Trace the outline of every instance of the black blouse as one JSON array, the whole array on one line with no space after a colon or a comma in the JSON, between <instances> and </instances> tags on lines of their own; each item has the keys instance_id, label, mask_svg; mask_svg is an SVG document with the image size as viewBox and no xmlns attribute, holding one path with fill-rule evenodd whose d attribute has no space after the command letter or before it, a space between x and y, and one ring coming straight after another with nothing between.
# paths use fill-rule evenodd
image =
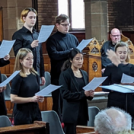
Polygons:
<instances>
[{"instance_id":1,"label":"black blouse","mask_svg":"<svg viewBox=\"0 0 134 134\"><path fill-rule=\"evenodd\" d=\"M33 52L34 58L34 62L33 66L36 71L38 71L41 77L44 77L44 63L42 51L42 46L40 43L37 47L33 48L32 49L31 44L33 41L38 39L38 31L37 33L35 29L34 28L32 34L27 28L23 26L22 29L19 30L14 33L12 37L13 40L16 40L13 47L14 52L15 56L16 56L20 48L28 48Z\"/></svg>"}]
</instances>

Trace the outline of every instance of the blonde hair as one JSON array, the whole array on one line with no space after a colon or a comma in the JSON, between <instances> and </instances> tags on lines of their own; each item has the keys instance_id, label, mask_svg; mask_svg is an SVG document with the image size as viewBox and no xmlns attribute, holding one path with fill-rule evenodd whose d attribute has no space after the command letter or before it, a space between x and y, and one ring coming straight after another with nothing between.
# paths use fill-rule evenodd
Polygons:
<instances>
[{"instance_id":1,"label":"blonde hair","mask_svg":"<svg viewBox=\"0 0 134 134\"><path fill-rule=\"evenodd\" d=\"M23 48L19 49L19 50L16 56L15 62L14 71L18 70L22 70L20 72L20 76L24 77L28 77L27 76L24 71L23 66L20 61L21 60L22 60L26 57L28 53L32 53L32 51L30 49L26 48ZM30 70L31 73L39 75L38 74L34 69L33 66Z\"/></svg>"},{"instance_id":2,"label":"blonde hair","mask_svg":"<svg viewBox=\"0 0 134 134\"><path fill-rule=\"evenodd\" d=\"M118 42L115 47L115 52L116 52L118 47L125 47L123 46L127 47L127 57L126 62L129 62L130 58L130 54L128 46L129 45L125 42L121 42L123 41L119 42Z\"/></svg>"},{"instance_id":3,"label":"blonde hair","mask_svg":"<svg viewBox=\"0 0 134 134\"><path fill-rule=\"evenodd\" d=\"M37 17L37 11L33 8L25 8L21 13L20 20L24 23L23 17L26 17L30 11L34 12L36 15Z\"/></svg>"}]
</instances>

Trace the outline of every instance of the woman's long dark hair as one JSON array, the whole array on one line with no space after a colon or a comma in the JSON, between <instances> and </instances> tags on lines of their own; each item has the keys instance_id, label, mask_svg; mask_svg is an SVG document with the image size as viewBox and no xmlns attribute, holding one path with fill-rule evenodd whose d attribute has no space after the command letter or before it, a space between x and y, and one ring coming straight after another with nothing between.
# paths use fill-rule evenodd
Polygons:
<instances>
[{"instance_id":1,"label":"woman's long dark hair","mask_svg":"<svg viewBox=\"0 0 134 134\"><path fill-rule=\"evenodd\" d=\"M70 51L68 60L65 61L61 69L61 71L65 71L67 68L71 67L71 64L70 59L72 61L75 56L80 53L82 54L82 53L79 49L75 48L74 48Z\"/></svg>"}]
</instances>

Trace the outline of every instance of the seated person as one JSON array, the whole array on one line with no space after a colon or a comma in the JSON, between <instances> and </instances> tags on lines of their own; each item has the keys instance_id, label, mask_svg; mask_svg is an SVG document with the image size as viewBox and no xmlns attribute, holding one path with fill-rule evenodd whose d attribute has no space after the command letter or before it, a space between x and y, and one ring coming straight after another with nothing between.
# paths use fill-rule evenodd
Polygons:
<instances>
[{"instance_id":1,"label":"seated person","mask_svg":"<svg viewBox=\"0 0 134 134\"><path fill-rule=\"evenodd\" d=\"M106 67L107 65L111 63L111 62L107 57L106 53L109 48L110 51L110 49L114 50L114 48L117 42L121 41L121 34L119 30L120 29L115 28L114 27L111 31L110 35L111 41L106 41L103 45L101 49L101 57L102 65L102 69Z\"/></svg>"},{"instance_id":2,"label":"seated person","mask_svg":"<svg viewBox=\"0 0 134 134\"><path fill-rule=\"evenodd\" d=\"M131 126L132 122L131 121L132 119L130 115L124 111L120 109L115 107L111 107L111 108L100 111L95 117L95 134L122 134L122 132L127 132L130 134L132 134L128 132L132 132L131 131ZM123 133L125 134L127 133Z\"/></svg>"}]
</instances>

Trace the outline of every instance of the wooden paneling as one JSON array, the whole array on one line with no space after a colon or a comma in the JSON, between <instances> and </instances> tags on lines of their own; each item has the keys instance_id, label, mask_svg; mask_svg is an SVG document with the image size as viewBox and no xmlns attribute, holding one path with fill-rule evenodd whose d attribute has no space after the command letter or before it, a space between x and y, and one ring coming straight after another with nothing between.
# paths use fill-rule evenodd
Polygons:
<instances>
[{"instance_id":1,"label":"wooden paneling","mask_svg":"<svg viewBox=\"0 0 134 134\"><path fill-rule=\"evenodd\" d=\"M89 77L89 81L90 81L95 77L101 77L102 76L101 69L101 57L100 56L88 55L84 55L84 63L82 69L86 71L87 72ZM102 89L98 87L95 91L102 91Z\"/></svg>"},{"instance_id":2,"label":"wooden paneling","mask_svg":"<svg viewBox=\"0 0 134 134\"><path fill-rule=\"evenodd\" d=\"M50 72L51 68L50 59L48 55L49 54L45 54L43 55L44 59L44 63L45 71L46 71Z\"/></svg>"},{"instance_id":3,"label":"wooden paneling","mask_svg":"<svg viewBox=\"0 0 134 134\"><path fill-rule=\"evenodd\" d=\"M84 38L85 40L85 31L81 32L69 32L72 34L76 36L79 42L81 42Z\"/></svg>"},{"instance_id":4,"label":"wooden paneling","mask_svg":"<svg viewBox=\"0 0 134 134\"><path fill-rule=\"evenodd\" d=\"M10 102L12 101L9 100L7 101L5 101L7 110L7 114L10 115L12 115L13 111L13 108L14 104Z\"/></svg>"}]
</instances>

